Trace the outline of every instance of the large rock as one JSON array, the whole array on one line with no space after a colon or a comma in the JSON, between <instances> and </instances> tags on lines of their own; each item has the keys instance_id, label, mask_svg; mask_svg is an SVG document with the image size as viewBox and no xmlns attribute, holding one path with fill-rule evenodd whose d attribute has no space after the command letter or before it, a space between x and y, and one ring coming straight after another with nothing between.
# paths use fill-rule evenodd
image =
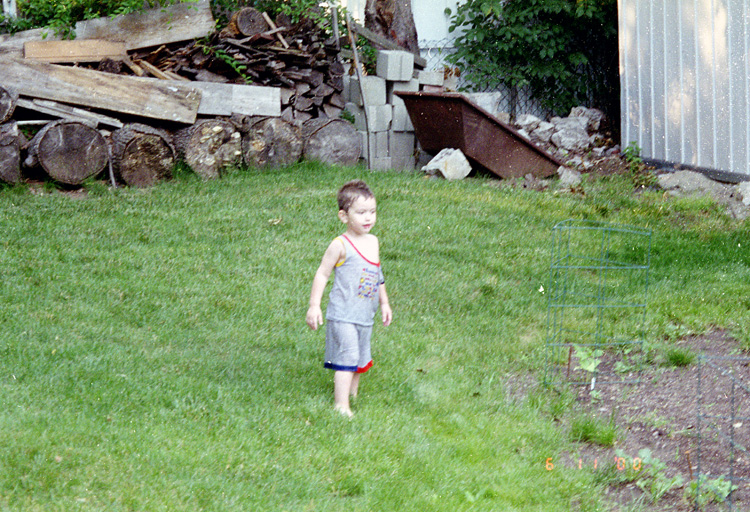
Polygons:
<instances>
[{"instance_id":1,"label":"large rock","mask_svg":"<svg viewBox=\"0 0 750 512\"><path fill-rule=\"evenodd\" d=\"M582 152L588 150L592 146L592 142L587 130L588 122L587 118L581 117L568 117L564 118L554 117L550 121L554 126L554 131L549 140L557 147L568 151L577 152Z\"/></svg>"},{"instance_id":2,"label":"large rock","mask_svg":"<svg viewBox=\"0 0 750 512\"><path fill-rule=\"evenodd\" d=\"M464 154L458 149L447 148L440 151L427 165L422 168L427 174L433 175L438 173L448 180L464 179L471 171L471 166Z\"/></svg>"},{"instance_id":3,"label":"large rock","mask_svg":"<svg viewBox=\"0 0 750 512\"><path fill-rule=\"evenodd\" d=\"M592 108L588 108L583 106L579 106L571 109L569 117L576 117L585 118L587 121L587 130L595 132L603 128L606 118L604 113L600 110Z\"/></svg>"},{"instance_id":4,"label":"large rock","mask_svg":"<svg viewBox=\"0 0 750 512\"><path fill-rule=\"evenodd\" d=\"M581 184L582 178L581 173L577 171L566 166L560 166L557 171L559 178L559 184L561 187L574 188Z\"/></svg>"},{"instance_id":5,"label":"large rock","mask_svg":"<svg viewBox=\"0 0 750 512\"><path fill-rule=\"evenodd\" d=\"M683 170L659 175L658 180L661 187L671 195L679 197L688 196L707 196L713 198L717 203L726 207L728 214L737 219L743 220L750 216L750 210L735 192L736 187L720 183L710 179L699 172Z\"/></svg>"},{"instance_id":6,"label":"large rock","mask_svg":"<svg viewBox=\"0 0 750 512\"><path fill-rule=\"evenodd\" d=\"M746 181L737 185L736 189L740 199L745 206L750 206L750 181Z\"/></svg>"}]
</instances>

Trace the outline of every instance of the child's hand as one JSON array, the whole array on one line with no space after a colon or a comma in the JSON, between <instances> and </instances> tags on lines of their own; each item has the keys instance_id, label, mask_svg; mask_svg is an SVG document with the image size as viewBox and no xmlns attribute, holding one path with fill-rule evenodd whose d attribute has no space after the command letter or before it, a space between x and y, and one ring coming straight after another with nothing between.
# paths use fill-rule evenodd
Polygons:
<instances>
[{"instance_id":1,"label":"child's hand","mask_svg":"<svg viewBox=\"0 0 750 512\"><path fill-rule=\"evenodd\" d=\"M391 324L393 315L392 310L389 304L381 304L381 310L383 323L385 326L389 326Z\"/></svg>"},{"instance_id":2,"label":"child's hand","mask_svg":"<svg viewBox=\"0 0 750 512\"><path fill-rule=\"evenodd\" d=\"M306 322L309 327L313 330L317 330L318 326L323 325L323 318L322 311L320 307L310 306L307 313L306 318Z\"/></svg>"}]
</instances>

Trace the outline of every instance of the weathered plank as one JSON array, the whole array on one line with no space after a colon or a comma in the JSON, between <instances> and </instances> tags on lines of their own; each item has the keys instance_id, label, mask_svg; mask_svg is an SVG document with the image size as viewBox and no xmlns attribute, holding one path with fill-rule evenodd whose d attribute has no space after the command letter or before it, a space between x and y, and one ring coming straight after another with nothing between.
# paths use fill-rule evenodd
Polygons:
<instances>
[{"instance_id":1,"label":"weathered plank","mask_svg":"<svg viewBox=\"0 0 750 512\"><path fill-rule=\"evenodd\" d=\"M141 78L109 74L87 69L11 59L4 60L0 68L0 86L13 88L22 92L22 96L45 99L139 116L191 124L195 122L201 97L200 91L177 81L146 80Z\"/></svg>"},{"instance_id":2,"label":"weathered plank","mask_svg":"<svg viewBox=\"0 0 750 512\"><path fill-rule=\"evenodd\" d=\"M57 63L98 62L106 58L122 58L127 56L125 43L96 39L88 39L86 40L44 41L28 41L24 43L24 58L40 62Z\"/></svg>"},{"instance_id":3,"label":"weathered plank","mask_svg":"<svg viewBox=\"0 0 750 512\"><path fill-rule=\"evenodd\" d=\"M201 91L202 95L198 113L206 115L228 116L234 114L242 114L252 116L266 116L277 117L281 115L281 100L279 88L249 85L208 82L198 82L192 81L189 85Z\"/></svg>"},{"instance_id":4,"label":"weathered plank","mask_svg":"<svg viewBox=\"0 0 750 512\"><path fill-rule=\"evenodd\" d=\"M112 18L106 17L80 21L75 24L76 39L103 39L111 41L124 41L128 50L142 48L203 37L213 32L215 25L208 0L201 0L197 2L186 2L162 8L151 9ZM24 42L40 40L61 40L62 36L55 34L53 30L44 28L19 32L14 35L0 35L0 58L9 57L22 57Z\"/></svg>"},{"instance_id":5,"label":"weathered plank","mask_svg":"<svg viewBox=\"0 0 750 512\"><path fill-rule=\"evenodd\" d=\"M119 120L111 117L56 102L48 100L36 99L33 100L19 99L16 106L64 119L74 121L89 122L97 126L101 124L110 127L121 128L124 124Z\"/></svg>"}]
</instances>

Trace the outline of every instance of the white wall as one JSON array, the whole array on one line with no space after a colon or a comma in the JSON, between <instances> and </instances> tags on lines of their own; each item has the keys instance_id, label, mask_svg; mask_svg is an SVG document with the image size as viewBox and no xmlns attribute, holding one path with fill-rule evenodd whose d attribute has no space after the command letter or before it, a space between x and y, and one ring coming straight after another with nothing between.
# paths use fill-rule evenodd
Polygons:
<instances>
[{"instance_id":1,"label":"white wall","mask_svg":"<svg viewBox=\"0 0 750 512\"><path fill-rule=\"evenodd\" d=\"M621 94L622 117L621 122L623 147L634 140L642 149L642 155L648 158L750 175L750 5L744 0L618 0L619 22Z\"/></svg>"}]
</instances>

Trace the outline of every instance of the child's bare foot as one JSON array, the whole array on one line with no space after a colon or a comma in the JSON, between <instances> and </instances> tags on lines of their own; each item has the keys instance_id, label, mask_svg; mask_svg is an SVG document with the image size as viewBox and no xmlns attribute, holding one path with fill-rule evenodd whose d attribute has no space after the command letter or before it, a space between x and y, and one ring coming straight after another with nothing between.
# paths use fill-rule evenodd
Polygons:
<instances>
[{"instance_id":1,"label":"child's bare foot","mask_svg":"<svg viewBox=\"0 0 750 512\"><path fill-rule=\"evenodd\" d=\"M336 406L335 409L337 411L343 415L349 417L347 418L351 418L355 415L354 414L351 410L351 409L340 406Z\"/></svg>"}]
</instances>

